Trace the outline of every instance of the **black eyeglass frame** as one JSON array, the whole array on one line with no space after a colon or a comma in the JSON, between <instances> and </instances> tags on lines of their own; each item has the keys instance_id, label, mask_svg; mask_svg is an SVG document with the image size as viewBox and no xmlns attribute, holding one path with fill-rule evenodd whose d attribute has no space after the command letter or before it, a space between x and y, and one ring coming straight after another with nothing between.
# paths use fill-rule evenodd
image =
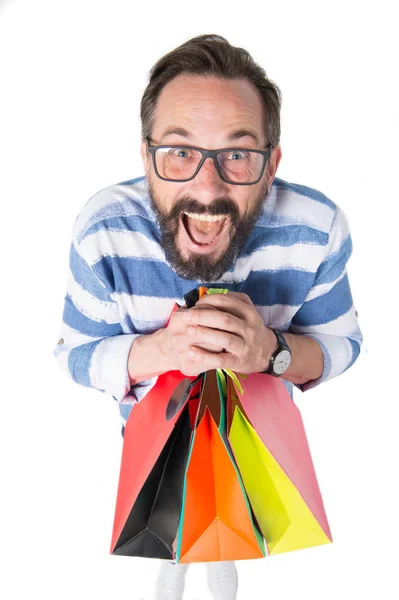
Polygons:
<instances>
[{"instance_id":1,"label":"black eyeglass frame","mask_svg":"<svg viewBox=\"0 0 399 600\"><path fill-rule=\"evenodd\" d=\"M263 175L267 160L271 156L272 148L271 142L268 146L268 150L261 150L235 147L212 150L205 150L194 146L170 144L157 146L150 143L150 138L146 137L147 149L152 156L154 169L156 174L161 180L180 183L190 181L196 177L207 157L208 158L212 158L216 169L221 179L227 183L233 185L238 185L243 186L254 185L259 182ZM249 183L236 183L230 181L224 177L217 160L217 155L222 152L227 152L235 150L260 154L263 156L263 163L259 177L256 181ZM176 148L196 150L201 153L202 157L194 174L189 179L169 179L161 176L158 171L155 156L156 150L162 148Z\"/></svg>"}]
</instances>

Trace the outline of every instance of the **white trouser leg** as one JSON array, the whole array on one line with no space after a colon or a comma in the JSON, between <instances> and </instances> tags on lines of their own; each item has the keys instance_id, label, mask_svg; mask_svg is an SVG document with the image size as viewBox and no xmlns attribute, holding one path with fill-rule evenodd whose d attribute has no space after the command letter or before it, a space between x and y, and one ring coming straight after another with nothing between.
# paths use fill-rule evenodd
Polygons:
<instances>
[{"instance_id":1,"label":"white trouser leg","mask_svg":"<svg viewBox=\"0 0 399 600\"><path fill-rule=\"evenodd\" d=\"M238 584L238 575L234 561L220 561L216 562L206 562L208 587L213 596L214 600L236 600Z\"/></svg>"},{"instance_id":2,"label":"white trouser leg","mask_svg":"<svg viewBox=\"0 0 399 600\"><path fill-rule=\"evenodd\" d=\"M156 586L155 600L182 600L186 573L189 566L189 563L182 564L167 560L162 560Z\"/></svg>"}]
</instances>

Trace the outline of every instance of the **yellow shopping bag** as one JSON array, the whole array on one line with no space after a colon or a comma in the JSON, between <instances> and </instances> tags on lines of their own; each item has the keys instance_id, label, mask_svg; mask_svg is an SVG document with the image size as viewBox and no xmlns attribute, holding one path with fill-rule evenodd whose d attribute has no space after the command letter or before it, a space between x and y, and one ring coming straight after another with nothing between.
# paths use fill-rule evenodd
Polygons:
<instances>
[{"instance_id":1,"label":"yellow shopping bag","mask_svg":"<svg viewBox=\"0 0 399 600\"><path fill-rule=\"evenodd\" d=\"M227 434L251 505L267 544L270 555L331 543L332 539L308 444L300 411L293 402L282 381L266 374L253 373L240 382L243 391L237 390L229 376L227 384Z\"/></svg>"}]
</instances>

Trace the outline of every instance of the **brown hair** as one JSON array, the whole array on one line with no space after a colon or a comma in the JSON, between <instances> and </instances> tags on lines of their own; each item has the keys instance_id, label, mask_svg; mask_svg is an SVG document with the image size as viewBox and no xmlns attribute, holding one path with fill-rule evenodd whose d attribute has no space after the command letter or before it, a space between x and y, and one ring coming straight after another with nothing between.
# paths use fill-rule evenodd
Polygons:
<instances>
[{"instance_id":1,"label":"brown hair","mask_svg":"<svg viewBox=\"0 0 399 600\"><path fill-rule=\"evenodd\" d=\"M245 49L233 46L224 37L214 34L205 34L189 40L159 59L151 69L149 82L144 92L141 103L142 141L151 136L157 101L164 86L177 76L184 73L194 75L208 75L226 79L246 78L257 88L261 95L265 110L265 129L266 137L274 148L280 144L280 115L282 95L279 87L267 77L265 70L257 64Z\"/></svg>"}]
</instances>

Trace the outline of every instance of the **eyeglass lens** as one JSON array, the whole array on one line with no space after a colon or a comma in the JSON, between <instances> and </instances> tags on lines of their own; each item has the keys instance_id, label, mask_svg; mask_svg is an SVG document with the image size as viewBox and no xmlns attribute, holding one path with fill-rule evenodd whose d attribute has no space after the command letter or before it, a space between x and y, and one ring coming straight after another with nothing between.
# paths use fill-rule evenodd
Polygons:
<instances>
[{"instance_id":1,"label":"eyeglass lens","mask_svg":"<svg viewBox=\"0 0 399 600\"><path fill-rule=\"evenodd\" d=\"M259 153L247 151L240 149L217 153L217 160L224 177L232 183L250 183L255 181L259 178L263 164L263 156ZM158 148L155 153L156 166L160 176L168 179L183 180L191 178L194 174L202 157L201 153L197 150L185 148Z\"/></svg>"}]
</instances>

